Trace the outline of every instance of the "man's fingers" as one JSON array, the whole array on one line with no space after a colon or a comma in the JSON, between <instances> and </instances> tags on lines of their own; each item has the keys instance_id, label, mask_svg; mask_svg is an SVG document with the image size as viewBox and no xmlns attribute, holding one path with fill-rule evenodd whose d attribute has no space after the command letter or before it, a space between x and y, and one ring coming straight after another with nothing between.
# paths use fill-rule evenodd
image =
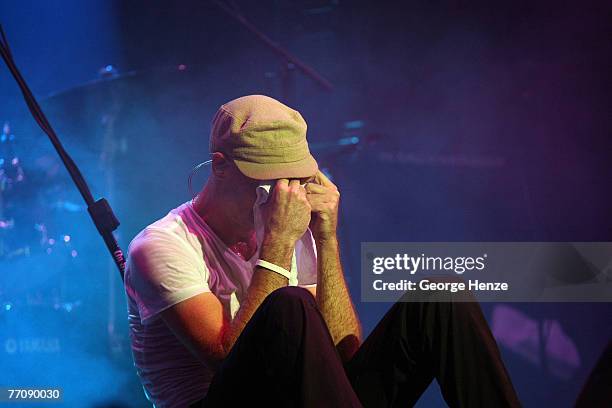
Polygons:
<instances>
[{"instance_id":1,"label":"man's fingers","mask_svg":"<svg viewBox=\"0 0 612 408\"><path fill-rule=\"evenodd\" d=\"M328 187L312 183L308 183L305 188L308 195L310 197L322 196L328 199L334 200L335 198L341 196L339 192L336 188Z\"/></svg>"},{"instance_id":2,"label":"man's fingers","mask_svg":"<svg viewBox=\"0 0 612 408\"><path fill-rule=\"evenodd\" d=\"M275 186L278 186L283 187L283 186L287 187L289 183L289 180L285 178L281 179L278 179L275 184Z\"/></svg>"},{"instance_id":3,"label":"man's fingers","mask_svg":"<svg viewBox=\"0 0 612 408\"><path fill-rule=\"evenodd\" d=\"M306 184L305 188L308 193L322 194L327 192L328 188L321 185L310 182Z\"/></svg>"},{"instance_id":4,"label":"man's fingers","mask_svg":"<svg viewBox=\"0 0 612 408\"><path fill-rule=\"evenodd\" d=\"M289 189L292 191L299 193L300 196L305 196L306 192L300 183L300 180L296 179L291 179L289 182Z\"/></svg>"},{"instance_id":5,"label":"man's fingers","mask_svg":"<svg viewBox=\"0 0 612 408\"><path fill-rule=\"evenodd\" d=\"M325 174L319 170L318 170L316 176L315 174L315 179L320 185L335 189L337 190L337 186L329 180Z\"/></svg>"},{"instance_id":6,"label":"man's fingers","mask_svg":"<svg viewBox=\"0 0 612 408\"><path fill-rule=\"evenodd\" d=\"M312 208L316 210L317 209L322 205L327 203L329 201L326 197L317 195L310 195L312 196L308 196L308 200L311 205Z\"/></svg>"},{"instance_id":7,"label":"man's fingers","mask_svg":"<svg viewBox=\"0 0 612 408\"><path fill-rule=\"evenodd\" d=\"M328 195L318 194L307 194L307 199L313 211L317 212L321 211L325 211L329 209L338 205L338 200Z\"/></svg>"}]
</instances>

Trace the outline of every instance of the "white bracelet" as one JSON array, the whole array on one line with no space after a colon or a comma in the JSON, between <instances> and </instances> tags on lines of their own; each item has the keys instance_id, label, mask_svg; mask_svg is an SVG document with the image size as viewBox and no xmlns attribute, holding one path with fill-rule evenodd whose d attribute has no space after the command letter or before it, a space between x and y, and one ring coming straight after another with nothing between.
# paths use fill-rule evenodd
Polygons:
<instances>
[{"instance_id":1,"label":"white bracelet","mask_svg":"<svg viewBox=\"0 0 612 408\"><path fill-rule=\"evenodd\" d=\"M279 274L287 278L288 279L290 279L290 271L287 270L279 266L264 260L260 259L256 260L256 265L270 270Z\"/></svg>"}]
</instances>

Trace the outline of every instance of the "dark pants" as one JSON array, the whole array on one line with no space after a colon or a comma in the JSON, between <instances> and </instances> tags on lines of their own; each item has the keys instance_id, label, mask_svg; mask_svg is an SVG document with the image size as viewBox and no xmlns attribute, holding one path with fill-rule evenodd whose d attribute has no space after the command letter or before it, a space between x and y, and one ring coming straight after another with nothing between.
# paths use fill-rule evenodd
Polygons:
<instances>
[{"instance_id":1,"label":"dark pants","mask_svg":"<svg viewBox=\"0 0 612 408\"><path fill-rule=\"evenodd\" d=\"M448 301L396 302L347 364L343 365L314 298L306 289L286 286L271 293L258 308L215 375L206 398L191 406L206 407L260 406L289 407L406 407L413 405L435 377L438 382L445 400L452 407L513 407L520 406L492 335L477 303Z\"/></svg>"}]
</instances>

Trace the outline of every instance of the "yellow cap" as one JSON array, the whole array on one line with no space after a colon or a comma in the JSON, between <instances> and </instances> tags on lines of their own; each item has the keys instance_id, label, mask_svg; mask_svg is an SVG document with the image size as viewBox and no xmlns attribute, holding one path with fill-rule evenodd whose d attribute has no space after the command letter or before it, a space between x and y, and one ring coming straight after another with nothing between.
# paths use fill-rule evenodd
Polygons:
<instances>
[{"instance_id":1,"label":"yellow cap","mask_svg":"<svg viewBox=\"0 0 612 408\"><path fill-rule=\"evenodd\" d=\"M313 176L318 170L317 162L310 153L306 137L307 125L299 112L270 97L262 95L248 95L231 101L221 106L213 118L210 139L210 152L221 151L232 158L241 172L248 177L260 180L287 178L300 178Z\"/></svg>"}]
</instances>

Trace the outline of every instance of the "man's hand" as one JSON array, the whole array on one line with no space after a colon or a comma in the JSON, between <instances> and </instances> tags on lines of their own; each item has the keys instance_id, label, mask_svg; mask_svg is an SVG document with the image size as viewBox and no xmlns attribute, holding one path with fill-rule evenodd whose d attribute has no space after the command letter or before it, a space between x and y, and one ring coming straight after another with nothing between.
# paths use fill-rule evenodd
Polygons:
<instances>
[{"instance_id":1,"label":"man's hand","mask_svg":"<svg viewBox=\"0 0 612 408\"><path fill-rule=\"evenodd\" d=\"M276 240L286 241L293 246L298 239L305 233L311 219L311 206L307 198L305 189L301 186L298 180L278 179L274 186L269 200L263 207L263 220L265 227L265 237L272 237Z\"/></svg>"},{"instance_id":2,"label":"man's hand","mask_svg":"<svg viewBox=\"0 0 612 408\"><path fill-rule=\"evenodd\" d=\"M320 170L315 176L314 181L306 185L307 197L314 213L310 225L315 240L317 251L317 281L316 300L341 357L344 362L349 361L357 350L362 338L360 323L356 313L346 284L340 259L339 246L336 233L338 216L339 200L340 195L338 189Z\"/></svg>"},{"instance_id":3,"label":"man's hand","mask_svg":"<svg viewBox=\"0 0 612 408\"><path fill-rule=\"evenodd\" d=\"M336 185L331 182L321 171L318 171L313 182L309 182L306 186L307 198L314 214L310 222L310 228L316 241L321 240L335 239L338 219L338 211L340 194Z\"/></svg>"}]
</instances>

